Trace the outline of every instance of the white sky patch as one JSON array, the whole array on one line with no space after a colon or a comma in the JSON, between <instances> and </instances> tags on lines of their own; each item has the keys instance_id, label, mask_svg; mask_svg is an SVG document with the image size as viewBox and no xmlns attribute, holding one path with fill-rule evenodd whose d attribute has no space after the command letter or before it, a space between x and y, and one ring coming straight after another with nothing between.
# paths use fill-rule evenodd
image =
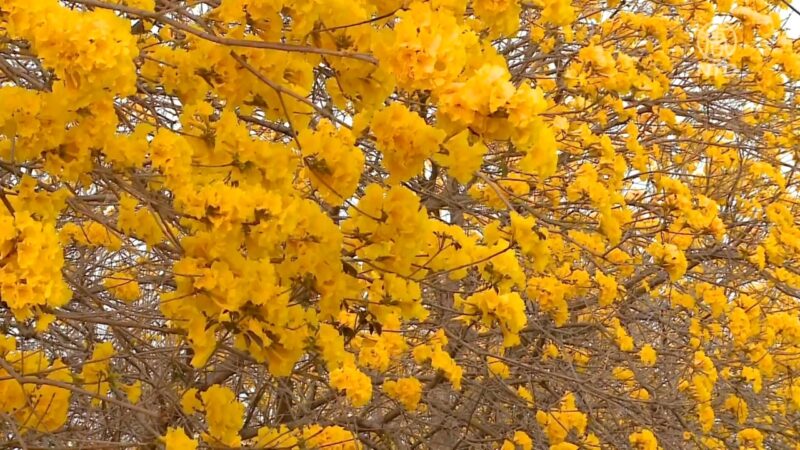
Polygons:
<instances>
[{"instance_id":1,"label":"white sky patch","mask_svg":"<svg viewBox=\"0 0 800 450\"><path fill-rule=\"evenodd\" d=\"M788 37L795 39L800 38L800 16L791 9L787 8L782 11L782 16L786 18L785 27ZM799 11L800 11L800 0L795 0L791 2L793 7Z\"/></svg>"}]
</instances>

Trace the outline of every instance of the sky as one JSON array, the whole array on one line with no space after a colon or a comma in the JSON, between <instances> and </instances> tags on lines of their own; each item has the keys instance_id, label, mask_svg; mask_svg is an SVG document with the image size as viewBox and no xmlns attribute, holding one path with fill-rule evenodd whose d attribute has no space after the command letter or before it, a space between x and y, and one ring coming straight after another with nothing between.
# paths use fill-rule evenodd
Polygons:
<instances>
[{"instance_id":1,"label":"sky","mask_svg":"<svg viewBox=\"0 0 800 450\"><path fill-rule=\"evenodd\" d=\"M787 8L784 12L785 17L787 17L786 28L788 33L790 37L795 38L800 38L800 15L799 15L790 9ZM792 3L795 9L800 10L800 0L794 0Z\"/></svg>"}]
</instances>

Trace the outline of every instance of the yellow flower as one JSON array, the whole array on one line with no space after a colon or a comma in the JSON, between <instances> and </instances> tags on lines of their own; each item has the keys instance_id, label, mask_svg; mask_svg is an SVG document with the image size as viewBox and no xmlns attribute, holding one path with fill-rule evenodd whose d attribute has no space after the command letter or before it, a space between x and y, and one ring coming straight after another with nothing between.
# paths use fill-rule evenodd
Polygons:
<instances>
[{"instance_id":1,"label":"yellow flower","mask_svg":"<svg viewBox=\"0 0 800 450\"><path fill-rule=\"evenodd\" d=\"M196 412L202 411L203 405L198 395L199 393L197 388L190 388L182 395L180 403L181 409L184 413L188 415L192 414Z\"/></svg>"},{"instance_id":2,"label":"yellow flower","mask_svg":"<svg viewBox=\"0 0 800 450\"><path fill-rule=\"evenodd\" d=\"M514 450L518 449L523 450L531 450L533 447L533 442L529 435L523 431L515 431L512 441L505 440L500 450Z\"/></svg>"},{"instance_id":3,"label":"yellow flower","mask_svg":"<svg viewBox=\"0 0 800 450\"><path fill-rule=\"evenodd\" d=\"M613 276L608 276L598 271L595 275L600 288L600 292L598 297L598 301L601 306L607 306L612 304L618 297L618 286L616 280Z\"/></svg>"},{"instance_id":4,"label":"yellow flower","mask_svg":"<svg viewBox=\"0 0 800 450\"><path fill-rule=\"evenodd\" d=\"M650 344L645 344L640 351L639 356L642 363L647 366L652 366L656 364L657 358L657 353L654 349Z\"/></svg>"},{"instance_id":5,"label":"yellow flower","mask_svg":"<svg viewBox=\"0 0 800 450\"><path fill-rule=\"evenodd\" d=\"M197 441L188 437L183 428L174 427L170 427L162 438L165 444L167 450L196 450L198 445Z\"/></svg>"},{"instance_id":6,"label":"yellow flower","mask_svg":"<svg viewBox=\"0 0 800 450\"><path fill-rule=\"evenodd\" d=\"M424 161L435 153L445 138L444 132L426 124L424 119L417 114L410 111L398 102L391 105L379 111L375 114L370 128L375 136L378 148L383 153L383 162L390 174L393 181L404 181L416 175L422 170Z\"/></svg>"},{"instance_id":7,"label":"yellow flower","mask_svg":"<svg viewBox=\"0 0 800 450\"><path fill-rule=\"evenodd\" d=\"M737 440L740 444L740 449L744 449L763 450L764 448L763 442L764 440L763 434L758 430L754 428L747 428L737 432Z\"/></svg>"},{"instance_id":8,"label":"yellow flower","mask_svg":"<svg viewBox=\"0 0 800 450\"><path fill-rule=\"evenodd\" d=\"M226 387L214 385L200 395L204 405L205 415L208 426L208 436L203 438L228 446L235 447L240 446L241 440L239 432L243 424L244 405L236 400L234 392Z\"/></svg>"},{"instance_id":9,"label":"yellow flower","mask_svg":"<svg viewBox=\"0 0 800 450\"><path fill-rule=\"evenodd\" d=\"M366 405L370 400L372 396L372 383L370 378L351 364L348 364L335 370L330 373L330 385L339 391L344 391L348 400L353 407L360 407Z\"/></svg>"},{"instance_id":10,"label":"yellow flower","mask_svg":"<svg viewBox=\"0 0 800 450\"><path fill-rule=\"evenodd\" d=\"M302 435L304 438L304 443L307 448L314 448L336 450L361 450L362 446L353 433L339 426L322 427L318 425L312 425L303 430Z\"/></svg>"},{"instance_id":11,"label":"yellow flower","mask_svg":"<svg viewBox=\"0 0 800 450\"><path fill-rule=\"evenodd\" d=\"M136 199L127 195L123 195L120 200L119 212L117 224L119 228L130 235L138 237L150 246L154 246L164 239L164 233L160 224L152 212L145 208L135 209L138 203Z\"/></svg>"},{"instance_id":12,"label":"yellow flower","mask_svg":"<svg viewBox=\"0 0 800 450\"><path fill-rule=\"evenodd\" d=\"M580 448L576 445L565 441L566 442L562 442L555 444L551 445L548 450L577 450Z\"/></svg>"},{"instance_id":13,"label":"yellow flower","mask_svg":"<svg viewBox=\"0 0 800 450\"><path fill-rule=\"evenodd\" d=\"M43 332L47 331L51 324L57 319L55 315L46 313L38 316L37 319L35 328L37 332Z\"/></svg>"},{"instance_id":14,"label":"yellow flower","mask_svg":"<svg viewBox=\"0 0 800 450\"><path fill-rule=\"evenodd\" d=\"M138 380L133 383L129 385L122 385L120 388L126 395L131 404L137 404L141 397L142 389L141 380Z\"/></svg>"},{"instance_id":15,"label":"yellow flower","mask_svg":"<svg viewBox=\"0 0 800 450\"><path fill-rule=\"evenodd\" d=\"M520 22L520 6L518 0L474 0L473 5L474 11L479 18L490 27L493 37L510 34L514 32L519 28Z\"/></svg>"},{"instance_id":16,"label":"yellow flower","mask_svg":"<svg viewBox=\"0 0 800 450\"><path fill-rule=\"evenodd\" d=\"M422 386L419 380L412 377L402 378L395 381L391 380L384 382L383 389L389 397L397 401L408 411L412 411L416 410L421 398L422 392Z\"/></svg>"},{"instance_id":17,"label":"yellow flower","mask_svg":"<svg viewBox=\"0 0 800 450\"><path fill-rule=\"evenodd\" d=\"M546 22L556 25L563 26L570 25L576 18L576 14L575 10L572 6L570 0L547 0L544 2L545 6L542 12L542 19Z\"/></svg>"},{"instance_id":18,"label":"yellow flower","mask_svg":"<svg viewBox=\"0 0 800 450\"><path fill-rule=\"evenodd\" d=\"M546 434L551 445L555 445L564 442L568 434L573 430L580 435L584 434L587 426L587 416L578 410L576 405L574 393L568 392L561 399L559 410L551 411L538 410L535 418Z\"/></svg>"},{"instance_id":19,"label":"yellow flower","mask_svg":"<svg viewBox=\"0 0 800 450\"><path fill-rule=\"evenodd\" d=\"M438 153L433 156L436 162L448 168L449 174L462 184L467 184L481 167L484 155L488 150L486 146L483 142L476 138L471 143L471 134L469 130L465 130L448 139L444 144L445 153Z\"/></svg>"},{"instance_id":20,"label":"yellow flower","mask_svg":"<svg viewBox=\"0 0 800 450\"><path fill-rule=\"evenodd\" d=\"M473 295L464 300L457 299L456 306L461 308L464 312L463 320L471 321L477 316L481 318L481 323L489 328L497 321L504 338L503 347L512 347L519 344L519 333L527 323L527 317L525 313L525 305L519 294L514 292L500 295L495 290L488 290Z\"/></svg>"},{"instance_id":21,"label":"yellow flower","mask_svg":"<svg viewBox=\"0 0 800 450\"><path fill-rule=\"evenodd\" d=\"M477 37L467 33L458 23L455 16L446 10L433 10L429 2L415 2L407 9L396 14L398 21L388 41L376 46L375 51L381 61L387 64L396 78L399 86L405 89L426 89L440 87L456 78L462 71L467 61L467 48Z\"/></svg>"},{"instance_id":22,"label":"yellow flower","mask_svg":"<svg viewBox=\"0 0 800 450\"><path fill-rule=\"evenodd\" d=\"M648 251L657 261L665 266L671 280L675 281L683 277L687 269L688 265L685 255L678 247L673 244L652 243L647 249Z\"/></svg>"},{"instance_id":23,"label":"yellow flower","mask_svg":"<svg viewBox=\"0 0 800 450\"><path fill-rule=\"evenodd\" d=\"M492 356L487 356L487 365L489 370L492 374L496 375L502 379L507 379L510 375L510 370L507 364L506 364L501 360L497 358Z\"/></svg>"},{"instance_id":24,"label":"yellow flower","mask_svg":"<svg viewBox=\"0 0 800 450\"><path fill-rule=\"evenodd\" d=\"M636 448L638 450L658 450L658 442L655 436L652 431L648 429L644 429L644 430L637 432L632 433L629 437L629 441L632 447Z\"/></svg>"},{"instance_id":25,"label":"yellow flower","mask_svg":"<svg viewBox=\"0 0 800 450\"><path fill-rule=\"evenodd\" d=\"M352 196L356 189L363 169L364 157L360 149L355 146L355 139L351 132L345 128L336 129L330 121L322 120L317 126L317 131L304 130L299 134L298 138L312 184L326 201L333 204L341 204Z\"/></svg>"},{"instance_id":26,"label":"yellow flower","mask_svg":"<svg viewBox=\"0 0 800 450\"><path fill-rule=\"evenodd\" d=\"M729 411L735 415L739 424L743 424L746 422L748 415L748 403L741 398L733 394L729 394L724 403L723 404L723 408Z\"/></svg>"},{"instance_id":27,"label":"yellow flower","mask_svg":"<svg viewBox=\"0 0 800 450\"><path fill-rule=\"evenodd\" d=\"M532 392L526 388L520 385L517 389L517 393L521 399L525 399L529 406L533 406L534 402L534 397Z\"/></svg>"},{"instance_id":28,"label":"yellow flower","mask_svg":"<svg viewBox=\"0 0 800 450\"><path fill-rule=\"evenodd\" d=\"M120 300L129 303L139 299L141 294L139 285L134 274L129 271L120 271L111 274L104 279L103 284L110 293Z\"/></svg>"}]
</instances>

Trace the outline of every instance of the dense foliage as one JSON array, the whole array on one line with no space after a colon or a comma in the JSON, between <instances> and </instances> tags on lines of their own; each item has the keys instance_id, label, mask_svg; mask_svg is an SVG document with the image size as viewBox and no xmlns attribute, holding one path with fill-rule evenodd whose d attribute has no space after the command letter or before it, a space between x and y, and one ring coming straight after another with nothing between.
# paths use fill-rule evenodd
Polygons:
<instances>
[{"instance_id":1,"label":"dense foliage","mask_svg":"<svg viewBox=\"0 0 800 450\"><path fill-rule=\"evenodd\" d=\"M0 448L87 448L445 449L800 449L800 242L798 184L800 46L781 30L782 3L756 0L2 0L0 15Z\"/></svg>"}]
</instances>

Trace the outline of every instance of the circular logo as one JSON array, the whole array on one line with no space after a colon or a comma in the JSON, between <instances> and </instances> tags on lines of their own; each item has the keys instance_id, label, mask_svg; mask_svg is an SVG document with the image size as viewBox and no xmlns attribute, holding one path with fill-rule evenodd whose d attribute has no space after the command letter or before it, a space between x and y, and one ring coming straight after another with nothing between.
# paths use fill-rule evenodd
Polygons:
<instances>
[{"instance_id":1,"label":"circular logo","mask_svg":"<svg viewBox=\"0 0 800 450\"><path fill-rule=\"evenodd\" d=\"M708 59L717 60L726 59L732 56L736 49L738 38L735 27L729 24L723 23L714 24L713 23L704 26L698 29L695 36L696 40L696 47L701 57Z\"/></svg>"}]
</instances>

